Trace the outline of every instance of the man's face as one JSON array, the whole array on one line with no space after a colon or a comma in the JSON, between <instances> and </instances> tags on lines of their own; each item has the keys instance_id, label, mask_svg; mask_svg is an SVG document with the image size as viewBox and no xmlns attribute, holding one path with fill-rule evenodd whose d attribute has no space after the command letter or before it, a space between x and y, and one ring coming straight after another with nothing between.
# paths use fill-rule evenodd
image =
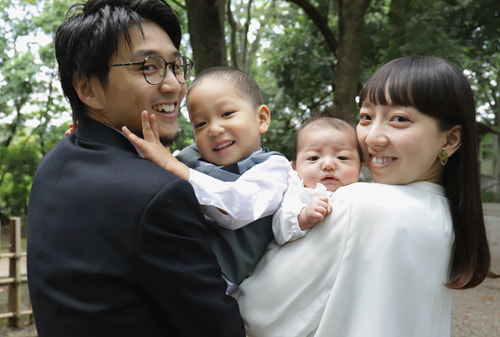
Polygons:
<instances>
[{"instance_id":1,"label":"man's face","mask_svg":"<svg viewBox=\"0 0 500 337\"><path fill-rule=\"evenodd\" d=\"M125 66L111 67L109 71L108 83L105 89L97 84L100 105L98 109L90 109L90 116L114 127L120 130L122 126L126 126L136 134L142 135L141 120L140 116L142 111L146 110L149 115L155 114L160 136L163 140L170 141L177 135L178 131L177 117L181 103L186 92L186 84L180 84L169 67L163 81L156 85L151 85L147 83L144 77L141 64ZM108 64L117 64L142 61L146 56L155 55L161 56L168 62L173 61L179 54L167 33L155 23L145 22L142 26L143 36L137 26L130 28L131 49L122 37L119 41L117 52L111 58ZM93 83L99 82L94 79Z\"/></svg>"}]
</instances>

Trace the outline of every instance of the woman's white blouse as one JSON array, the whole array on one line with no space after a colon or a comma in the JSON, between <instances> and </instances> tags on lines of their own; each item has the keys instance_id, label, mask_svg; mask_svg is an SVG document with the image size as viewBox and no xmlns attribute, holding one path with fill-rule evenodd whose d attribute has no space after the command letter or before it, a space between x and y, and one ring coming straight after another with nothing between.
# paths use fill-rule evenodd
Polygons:
<instances>
[{"instance_id":1,"label":"woman's white blouse","mask_svg":"<svg viewBox=\"0 0 500 337\"><path fill-rule=\"evenodd\" d=\"M357 183L337 189L332 198L332 213L314 227L301 239L270 249L262 259L250 277L241 284L238 302L250 337L368 337L445 337L450 336L451 290L445 287L447 280L454 235L448 203L441 186L427 182L419 182L403 186L386 185L371 183Z\"/></svg>"}]
</instances>

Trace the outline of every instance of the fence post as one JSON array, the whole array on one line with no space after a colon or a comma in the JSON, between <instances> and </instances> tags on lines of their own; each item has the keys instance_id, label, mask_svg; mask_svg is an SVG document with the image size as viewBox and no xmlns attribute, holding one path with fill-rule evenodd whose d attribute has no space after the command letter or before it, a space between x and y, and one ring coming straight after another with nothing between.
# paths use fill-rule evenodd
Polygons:
<instances>
[{"instance_id":1,"label":"fence post","mask_svg":"<svg viewBox=\"0 0 500 337\"><path fill-rule=\"evenodd\" d=\"M21 217L10 217L10 252L15 254L10 258L9 269L9 275L16 280L9 286L8 301L8 308L9 312L13 312L14 316L9 318L8 326L13 327L21 327L20 323L21 309L20 287L21 281Z\"/></svg>"}]
</instances>

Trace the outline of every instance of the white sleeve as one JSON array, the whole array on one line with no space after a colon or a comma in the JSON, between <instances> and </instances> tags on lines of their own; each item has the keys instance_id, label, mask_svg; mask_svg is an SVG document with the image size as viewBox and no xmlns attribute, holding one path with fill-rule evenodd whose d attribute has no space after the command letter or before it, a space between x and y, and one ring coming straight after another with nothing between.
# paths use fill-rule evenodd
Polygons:
<instances>
[{"instance_id":1,"label":"white sleeve","mask_svg":"<svg viewBox=\"0 0 500 337\"><path fill-rule=\"evenodd\" d=\"M267 160L254 166L243 174L236 181L225 182L192 169L191 168L189 181L193 187L196 195L205 213L226 229L236 230L260 218L273 214L279 206L287 186L287 180L290 163L284 156L276 155L271 155Z\"/></svg>"},{"instance_id":2,"label":"white sleeve","mask_svg":"<svg viewBox=\"0 0 500 337\"><path fill-rule=\"evenodd\" d=\"M273 216L273 220L272 225L274 237L278 244L282 245L288 242L304 236L307 230L304 231L299 228L298 217L301 209L306 205L299 197L301 195L300 191L305 189L304 188L295 171L291 170L288 179L288 186L280 206Z\"/></svg>"},{"instance_id":3,"label":"white sleeve","mask_svg":"<svg viewBox=\"0 0 500 337\"><path fill-rule=\"evenodd\" d=\"M294 170L290 170L288 180L288 186L280 206L273 216L273 234L278 244L282 245L288 242L296 240L304 236L309 230L302 230L299 225L298 218L301 211L311 200L315 195L327 195L326 188L323 184L318 184L315 189L304 187L302 182Z\"/></svg>"}]
</instances>

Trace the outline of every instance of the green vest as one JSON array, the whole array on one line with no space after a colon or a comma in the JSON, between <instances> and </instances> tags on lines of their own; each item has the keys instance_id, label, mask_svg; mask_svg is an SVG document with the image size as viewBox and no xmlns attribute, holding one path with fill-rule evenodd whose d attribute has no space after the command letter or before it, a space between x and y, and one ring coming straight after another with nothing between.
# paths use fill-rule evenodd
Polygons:
<instances>
[{"instance_id":1,"label":"green vest","mask_svg":"<svg viewBox=\"0 0 500 337\"><path fill-rule=\"evenodd\" d=\"M237 230L229 230L220 226L212 219L205 216L210 225L208 235L209 243L217 258L222 271L225 277L233 283L240 284L251 272L263 254L267 246L273 238L272 225L272 215L270 215L252 222ZM257 154L241 160L237 163L226 166L215 166L211 165L203 166L198 166L198 161L201 157L196 146L194 144L185 148L177 155L177 159L184 163L189 167L216 178L225 181L234 181L238 179L240 175L257 164L263 162L271 155L283 155L278 152L270 151L265 147L263 152Z\"/></svg>"}]
</instances>

